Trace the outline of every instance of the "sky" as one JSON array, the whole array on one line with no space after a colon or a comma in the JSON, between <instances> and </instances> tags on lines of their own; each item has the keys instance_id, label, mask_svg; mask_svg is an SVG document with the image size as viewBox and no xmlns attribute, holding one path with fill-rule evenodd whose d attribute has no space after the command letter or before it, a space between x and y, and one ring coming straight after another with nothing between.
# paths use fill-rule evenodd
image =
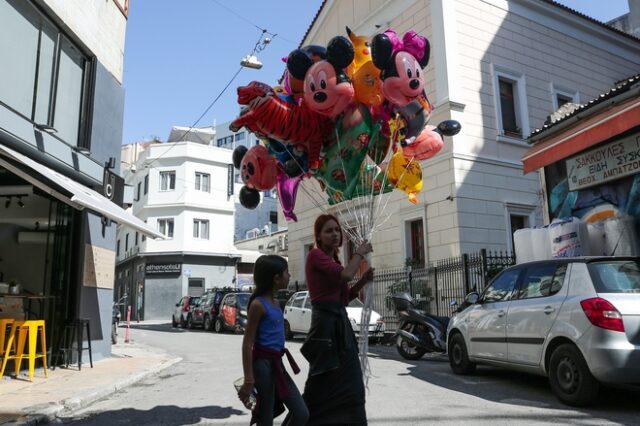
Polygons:
<instances>
[{"instance_id":1,"label":"sky","mask_svg":"<svg viewBox=\"0 0 640 426\"><path fill-rule=\"evenodd\" d=\"M196 127L203 127L232 120L239 111L236 101L236 88L255 79L274 86L284 70L284 63L280 60L297 47L323 0L135 0L130 2L129 16L126 33L124 76L125 98L123 145L157 137L165 141L172 126L192 126L202 116ZM628 12L628 0L560 0L559 2L601 21L607 21ZM264 66L259 70L239 67L241 59L251 52L262 35L262 29L266 29L272 41L257 56ZM240 73L231 81L240 68Z\"/></svg>"}]
</instances>

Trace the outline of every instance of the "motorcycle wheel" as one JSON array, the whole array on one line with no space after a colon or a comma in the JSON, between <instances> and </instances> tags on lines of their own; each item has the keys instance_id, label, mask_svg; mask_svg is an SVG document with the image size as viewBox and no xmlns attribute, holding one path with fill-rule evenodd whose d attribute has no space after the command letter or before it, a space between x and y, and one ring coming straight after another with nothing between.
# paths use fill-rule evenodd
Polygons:
<instances>
[{"instance_id":1,"label":"motorcycle wheel","mask_svg":"<svg viewBox=\"0 0 640 426\"><path fill-rule=\"evenodd\" d=\"M399 354L404 358L408 360L417 360L421 358L427 351L412 344L398 336L396 343L396 347ZM402 329L412 333L414 328L414 324L405 324Z\"/></svg>"},{"instance_id":2,"label":"motorcycle wheel","mask_svg":"<svg viewBox=\"0 0 640 426\"><path fill-rule=\"evenodd\" d=\"M111 336L111 340L112 344L117 344L117 325L116 323L112 323Z\"/></svg>"}]
</instances>

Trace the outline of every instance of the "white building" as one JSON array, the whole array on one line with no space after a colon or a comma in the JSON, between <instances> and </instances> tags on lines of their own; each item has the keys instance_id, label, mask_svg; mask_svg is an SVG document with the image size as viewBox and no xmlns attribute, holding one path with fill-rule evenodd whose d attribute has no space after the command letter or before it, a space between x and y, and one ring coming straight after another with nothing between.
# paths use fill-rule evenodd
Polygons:
<instances>
[{"instance_id":1,"label":"white building","mask_svg":"<svg viewBox=\"0 0 640 426\"><path fill-rule=\"evenodd\" d=\"M350 0L332 1L324 1L300 45L317 44L324 45L348 25L356 34L370 36L389 27L402 34L411 29L430 39L431 57L425 76L427 94L435 109L429 124L436 124L447 119L459 120L463 132L452 138L446 138L444 149L432 159L422 162L424 187L415 206L407 202L404 194L393 191L387 212L392 217L373 237L373 264L378 268L402 266L408 258L423 263L485 248L496 250L512 249L512 230L542 223L542 195L538 174L523 175L521 159L528 147L525 141L531 130L541 126L546 117L561 104L592 99L614 83L640 69L640 40L549 0L379 0L368 2ZM296 206L297 223L289 223L289 262L293 280L304 280L304 260L312 239L312 223L320 212L300 190Z\"/></svg>"},{"instance_id":2,"label":"white building","mask_svg":"<svg viewBox=\"0 0 640 426\"><path fill-rule=\"evenodd\" d=\"M261 202L253 211L245 208L236 200L235 232L234 237L237 241L246 239L249 233L255 233L256 228L259 232L263 232L267 228L269 232L274 232L282 229L286 229L286 225L282 220L278 222L278 203L275 189L268 191L263 191L261 195ZM229 127L230 121L215 126L215 146L233 151L238 146L242 145L250 148L260 143L259 139L253 134L244 129L237 132L230 132ZM238 170L234 170L236 194L243 185Z\"/></svg>"},{"instance_id":3,"label":"white building","mask_svg":"<svg viewBox=\"0 0 640 426\"><path fill-rule=\"evenodd\" d=\"M233 245L235 197L230 181L231 150L211 146L213 131L209 128L192 130L185 137L186 128L173 128L167 143L149 143L123 147L123 152L138 152L137 160L129 164L123 163L125 181L134 188L133 214L164 235L166 240L149 240L128 227L121 227L118 232L117 243L116 290L120 298L127 292L136 319L135 307L141 308L140 316L146 319L168 318L176 302L184 295L198 295L208 288L234 285L236 277L236 264L241 257Z\"/></svg>"}]
</instances>

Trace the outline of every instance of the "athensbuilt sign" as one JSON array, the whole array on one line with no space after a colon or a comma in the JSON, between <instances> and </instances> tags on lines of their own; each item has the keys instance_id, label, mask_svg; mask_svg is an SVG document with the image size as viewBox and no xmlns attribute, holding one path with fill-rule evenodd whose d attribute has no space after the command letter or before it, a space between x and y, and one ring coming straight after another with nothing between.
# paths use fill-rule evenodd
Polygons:
<instances>
[{"instance_id":1,"label":"athensbuilt sign","mask_svg":"<svg viewBox=\"0 0 640 426\"><path fill-rule=\"evenodd\" d=\"M145 271L146 276L176 275L180 275L182 268L182 263L162 263L160 264L146 264Z\"/></svg>"},{"instance_id":2,"label":"athensbuilt sign","mask_svg":"<svg viewBox=\"0 0 640 426\"><path fill-rule=\"evenodd\" d=\"M601 184L635 174L640 172L640 135L636 134L585 152L566 160L567 174L569 189L573 191Z\"/></svg>"}]
</instances>

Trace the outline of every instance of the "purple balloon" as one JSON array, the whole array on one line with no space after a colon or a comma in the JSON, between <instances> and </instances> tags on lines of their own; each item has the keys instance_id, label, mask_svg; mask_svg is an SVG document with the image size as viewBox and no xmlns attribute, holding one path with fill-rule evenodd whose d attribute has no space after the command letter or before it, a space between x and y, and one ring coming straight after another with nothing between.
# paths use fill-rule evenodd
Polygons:
<instances>
[{"instance_id":1,"label":"purple balloon","mask_svg":"<svg viewBox=\"0 0 640 426\"><path fill-rule=\"evenodd\" d=\"M276 187L278 193L278 197L283 210L284 216L288 220L297 222L297 217L293 211L294 209L297 195L298 187L304 176L304 174L294 177L290 177L278 167L278 171Z\"/></svg>"}]
</instances>

